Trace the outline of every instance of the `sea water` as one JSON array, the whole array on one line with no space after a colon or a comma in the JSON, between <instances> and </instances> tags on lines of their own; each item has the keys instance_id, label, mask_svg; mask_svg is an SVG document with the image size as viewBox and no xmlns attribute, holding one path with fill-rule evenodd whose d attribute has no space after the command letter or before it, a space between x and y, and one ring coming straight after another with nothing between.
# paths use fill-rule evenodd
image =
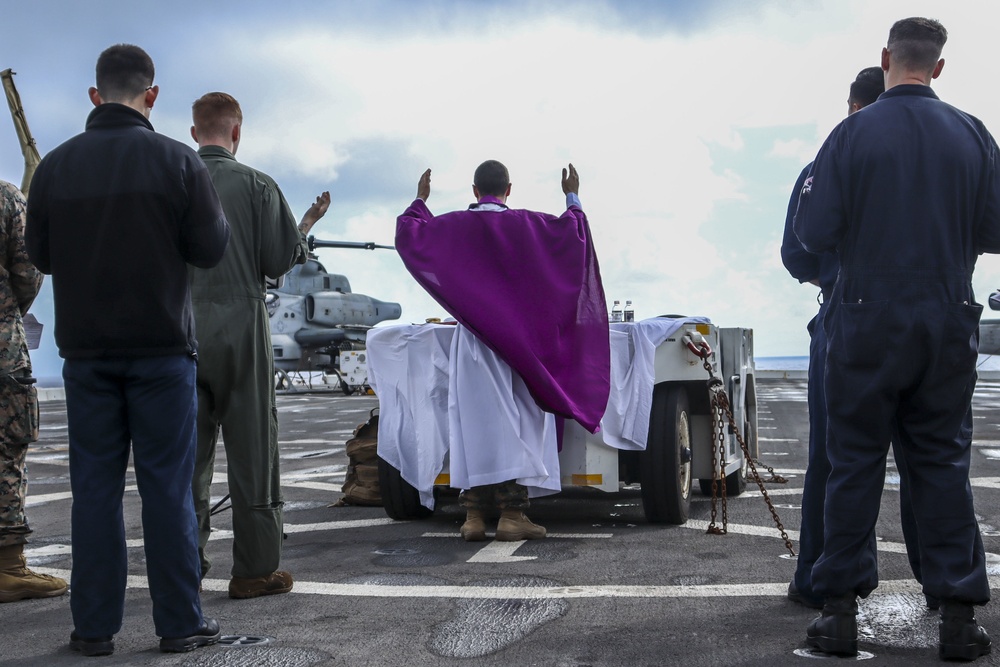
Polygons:
<instances>
[{"instance_id":1,"label":"sea water","mask_svg":"<svg viewBox=\"0 0 1000 667\"><path fill-rule=\"evenodd\" d=\"M801 371L808 370L809 356L775 356L771 357L755 357L755 368L760 370ZM982 371L1000 371L1000 355L979 355L977 370Z\"/></svg>"}]
</instances>

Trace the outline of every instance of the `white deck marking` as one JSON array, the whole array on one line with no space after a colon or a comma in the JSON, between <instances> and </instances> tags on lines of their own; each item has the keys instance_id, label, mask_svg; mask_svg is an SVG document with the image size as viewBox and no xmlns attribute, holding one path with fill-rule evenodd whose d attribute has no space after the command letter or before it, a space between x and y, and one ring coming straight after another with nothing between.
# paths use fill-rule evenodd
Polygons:
<instances>
[{"instance_id":1,"label":"white deck marking","mask_svg":"<svg viewBox=\"0 0 1000 667\"><path fill-rule=\"evenodd\" d=\"M41 494L28 494L25 499L25 507L32 507L55 501L66 500L72 500L72 492L57 492L59 493ZM129 490L127 486L125 490Z\"/></svg>"},{"instance_id":2,"label":"white deck marking","mask_svg":"<svg viewBox=\"0 0 1000 667\"><path fill-rule=\"evenodd\" d=\"M329 483L319 482L304 481L300 482L283 483L282 486L287 487L310 489L328 491L339 493L342 493L343 483ZM328 477L335 477L335 475L331 475Z\"/></svg>"},{"instance_id":3,"label":"white deck marking","mask_svg":"<svg viewBox=\"0 0 1000 667\"><path fill-rule=\"evenodd\" d=\"M285 440L279 441L279 445L315 444L330 444L331 440L328 438L305 438L307 439Z\"/></svg>"},{"instance_id":4,"label":"white deck marking","mask_svg":"<svg viewBox=\"0 0 1000 667\"><path fill-rule=\"evenodd\" d=\"M324 471L313 472L293 473L285 475L281 475L282 484L286 486L295 484L300 481L308 480L318 478L332 478L336 481L338 479L342 481L346 475L345 465L335 464L341 470L328 472Z\"/></svg>"},{"instance_id":5,"label":"white deck marking","mask_svg":"<svg viewBox=\"0 0 1000 667\"><path fill-rule=\"evenodd\" d=\"M506 542L495 541L495 533L490 532L486 535L491 540L489 544L484 545L478 552L465 562L470 563L505 563L529 560L535 560L535 556L515 556L514 552L526 541ZM590 538L607 539L613 537L613 533L547 533L546 539L585 539ZM426 532L421 537L444 538L456 539L461 537L461 533Z\"/></svg>"},{"instance_id":6,"label":"white deck marking","mask_svg":"<svg viewBox=\"0 0 1000 667\"><path fill-rule=\"evenodd\" d=\"M514 553L525 541L507 542L494 541L488 543L480 549L470 558L465 562L472 563L506 563L531 560L535 560L538 557L532 556L515 556Z\"/></svg>"},{"instance_id":7,"label":"white deck marking","mask_svg":"<svg viewBox=\"0 0 1000 667\"><path fill-rule=\"evenodd\" d=\"M398 524L403 526L407 522L401 522L387 517L386 518L340 521L327 522L304 524L284 524L284 531L288 533L298 533L342 529L371 527Z\"/></svg>"},{"instance_id":8,"label":"white deck marking","mask_svg":"<svg viewBox=\"0 0 1000 667\"><path fill-rule=\"evenodd\" d=\"M608 539L613 537L614 533L550 533L545 537L559 539L585 539L589 538ZM422 534L422 537L445 538L461 538L460 532L427 532ZM496 534L492 532L488 532L486 536L490 537ZM514 544L520 544L519 541Z\"/></svg>"},{"instance_id":9,"label":"white deck marking","mask_svg":"<svg viewBox=\"0 0 1000 667\"><path fill-rule=\"evenodd\" d=\"M499 599L522 599L526 600L604 598L688 598L786 596L788 583L744 583L716 585L640 586L618 585L576 585L549 588L537 587L435 586L408 586L328 583L297 580L290 594L365 597L400 598ZM899 580L882 580L872 597L888 594L906 593L921 594L921 586L911 579ZM205 590L223 592L228 591L229 579L205 579L202 584ZM131 589L147 589L147 577L132 575L127 577L127 587ZM31 566L35 571L65 578L70 577L70 570ZM989 579L991 589L1000 589L1000 577L992 575Z\"/></svg>"},{"instance_id":10,"label":"white deck marking","mask_svg":"<svg viewBox=\"0 0 1000 667\"><path fill-rule=\"evenodd\" d=\"M402 525L406 523L387 518L328 522L304 524L284 524L283 529L286 533L298 533L324 531L341 529L364 528L397 524ZM233 539L233 530L213 528L209 536L210 541ZM137 548L142 547L144 543L142 538L126 539L126 547L131 548ZM61 548L66 545L53 545ZM46 555L41 552L35 555Z\"/></svg>"},{"instance_id":11,"label":"white deck marking","mask_svg":"<svg viewBox=\"0 0 1000 667\"><path fill-rule=\"evenodd\" d=\"M40 495L27 494L25 501L25 506L30 507L56 501L67 500L72 500L72 492L67 491L48 494L38 494ZM137 491L137 486L133 485L129 485L124 488L125 493L130 492Z\"/></svg>"}]
</instances>

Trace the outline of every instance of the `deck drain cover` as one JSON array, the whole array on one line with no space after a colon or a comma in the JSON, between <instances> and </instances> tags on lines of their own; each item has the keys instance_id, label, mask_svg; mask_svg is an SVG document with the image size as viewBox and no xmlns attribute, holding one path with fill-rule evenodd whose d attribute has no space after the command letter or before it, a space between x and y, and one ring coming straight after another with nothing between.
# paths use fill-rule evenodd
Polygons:
<instances>
[{"instance_id":1,"label":"deck drain cover","mask_svg":"<svg viewBox=\"0 0 1000 667\"><path fill-rule=\"evenodd\" d=\"M858 651L857 655L853 657L842 657L824 653L808 648L801 648L794 651L794 655L805 658L818 659L826 659L834 661L847 660L853 660L858 661L871 659L875 657L875 654L865 651Z\"/></svg>"},{"instance_id":2,"label":"deck drain cover","mask_svg":"<svg viewBox=\"0 0 1000 667\"><path fill-rule=\"evenodd\" d=\"M219 641L219 645L231 647L248 647L265 645L271 643L275 638L267 636L241 635L223 635Z\"/></svg>"}]
</instances>

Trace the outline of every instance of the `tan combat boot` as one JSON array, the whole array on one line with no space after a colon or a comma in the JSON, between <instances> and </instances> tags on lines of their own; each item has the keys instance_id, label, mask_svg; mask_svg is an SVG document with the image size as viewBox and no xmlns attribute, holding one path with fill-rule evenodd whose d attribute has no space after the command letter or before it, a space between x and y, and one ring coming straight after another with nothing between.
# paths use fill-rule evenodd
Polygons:
<instances>
[{"instance_id":1,"label":"tan combat boot","mask_svg":"<svg viewBox=\"0 0 1000 667\"><path fill-rule=\"evenodd\" d=\"M23 552L23 543L5 547L0 547L0 604L25 599L53 597L62 595L67 592L68 588L67 582L63 579L43 574L36 573L27 568Z\"/></svg>"},{"instance_id":2,"label":"tan combat boot","mask_svg":"<svg viewBox=\"0 0 1000 667\"><path fill-rule=\"evenodd\" d=\"M484 541L486 538L484 517L481 510L469 509L467 512L466 520L459 531L465 541Z\"/></svg>"},{"instance_id":3,"label":"tan combat boot","mask_svg":"<svg viewBox=\"0 0 1000 667\"><path fill-rule=\"evenodd\" d=\"M502 510L495 538L499 541L516 541L545 538L547 529L531 522L521 511L513 510Z\"/></svg>"},{"instance_id":4,"label":"tan combat boot","mask_svg":"<svg viewBox=\"0 0 1000 667\"><path fill-rule=\"evenodd\" d=\"M292 575L288 572L278 570L261 577L250 577L246 578L233 576L229 584L229 597L235 599L249 599L269 595L284 594L291 591L294 584Z\"/></svg>"}]
</instances>

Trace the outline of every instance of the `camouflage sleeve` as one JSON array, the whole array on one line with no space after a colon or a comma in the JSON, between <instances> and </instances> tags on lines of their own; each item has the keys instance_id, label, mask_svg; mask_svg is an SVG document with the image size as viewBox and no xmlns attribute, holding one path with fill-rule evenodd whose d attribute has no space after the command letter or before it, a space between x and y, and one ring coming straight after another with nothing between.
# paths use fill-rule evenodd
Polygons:
<instances>
[{"instance_id":1,"label":"camouflage sleeve","mask_svg":"<svg viewBox=\"0 0 1000 667\"><path fill-rule=\"evenodd\" d=\"M38 293L42 282L42 274L30 261L26 251L24 238L26 214L26 202L21 192L9 183L3 183L0 192L2 200L2 215L5 233L5 251L4 264L11 293L22 315L26 314Z\"/></svg>"}]
</instances>

